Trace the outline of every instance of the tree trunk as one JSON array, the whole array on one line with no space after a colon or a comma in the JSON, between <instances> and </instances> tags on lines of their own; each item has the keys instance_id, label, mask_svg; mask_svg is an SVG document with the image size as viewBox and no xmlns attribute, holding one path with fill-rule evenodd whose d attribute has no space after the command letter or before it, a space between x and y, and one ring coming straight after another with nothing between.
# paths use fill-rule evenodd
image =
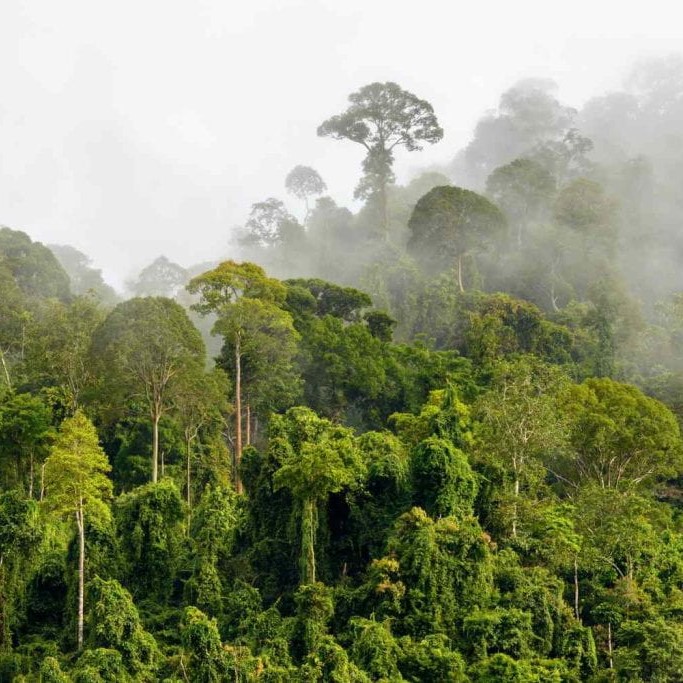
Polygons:
<instances>
[{"instance_id":1,"label":"tree trunk","mask_svg":"<svg viewBox=\"0 0 683 683\"><path fill-rule=\"evenodd\" d=\"M39 499L41 503L44 499L45 487L45 461L41 465L40 488L40 497Z\"/></svg>"},{"instance_id":2,"label":"tree trunk","mask_svg":"<svg viewBox=\"0 0 683 683\"><path fill-rule=\"evenodd\" d=\"M242 451L242 425L241 402L241 348L239 332L236 337L235 348L235 402L236 424L235 461L235 467L234 476L236 493L241 494L243 491L240 470Z\"/></svg>"},{"instance_id":3,"label":"tree trunk","mask_svg":"<svg viewBox=\"0 0 683 683\"><path fill-rule=\"evenodd\" d=\"M0 360L2 364L3 368L8 389L10 390L12 389L12 385L10 377L9 370L7 365L5 356L4 351L0 348Z\"/></svg>"},{"instance_id":4,"label":"tree trunk","mask_svg":"<svg viewBox=\"0 0 683 683\"><path fill-rule=\"evenodd\" d=\"M612 669L613 667L613 656L612 641L611 620L608 624L608 644L609 664L609 668Z\"/></svg>"},{"instance_id":5,"label":"tree trunk","mask_svg":"<svg viewBox=\"0 0 683 683\"><path fill-rule=\"evenodd\" d=\"M153 417L153 441L152 464L152 482L157 484L158 478L159 450L159 430L160 410L159 412L155 406Z\"/></svg>"},{"instance_id":6,"label":"tree trunk","mask_svg":"<svg viewBox=\"0 0 683 683\"><path fill-rule=\"evenodd\" d=\"M514 484L514 491L515 501L513 507L512 531L512 535L515 539L517 536L517 500L519 496L520 490L520 485L519 478L516 476Z\"/></svg>"},{"instance_id":7,"label":"tree trunk","mask_svg":"<svg viewBox=\"0 0 683 683\"><path fill-rule=\"evenodd\" d=\"M302 536L301 541L301 583L304 585L315 583L316 577L315 545L316 527L316 516L315 501L309 498L304 501L303 505L301 525Z\"/></svg>"},{"instance_id":8,"label":"tree trunk","mask_svg":"<svg viewBox=\"0 0 683 683\"><path fill-rule=\"evenodd\" d=\"M462 274L462 255L458 255L457 262L457 272L459 288L460 292L464 293L465 290L463 285Z\"/></svg>"},{"instance_id":9,"label":"tree trunk","mask_svg":"<svg viewBox=\"0 0 683 683\"><path fill-rule=\"evenodd\" d=\"M188 506L188 510L191 510L191 438L186 437L186 501Z\"/></svg>"},{"instance_id":10,"label":"tree trunk","mask_svg":"<svg viewBox=\"0 0 683 683\"><path fill-rule=\"evenodd\" d=\"M77 523L79 535L79 571L78 594L78 651L82 650L83 646L84 614L84 564L85 548L84 525L84 513L82 499L79 504L79 508L76 513Z\"/></svg>"},{"instance_id":11,"label":"tree trunk","mask_svg":"<svg viewBox=\"0 0 683 683\"><path fill-rule=\"evenodd\" d=\"M33 450L30 453L30 460L29 483L29 490L28 495L29 499L33 499L34 477L34 461Z\"/></svg>"}]
</instances>

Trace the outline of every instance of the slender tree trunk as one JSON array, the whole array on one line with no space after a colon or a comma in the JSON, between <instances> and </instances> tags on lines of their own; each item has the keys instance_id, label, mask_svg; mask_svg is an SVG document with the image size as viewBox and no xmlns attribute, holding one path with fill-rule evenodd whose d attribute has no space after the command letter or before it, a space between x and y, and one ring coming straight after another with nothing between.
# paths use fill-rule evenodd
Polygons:
<instances>
[{"instance_id":1,"label":"slender tree trunk","mask_svg":"<svg viewBox=\"0 0 683 683\"><path fill-rule=\"evenodd\" d=\"M30 460L29 483L29 490L28 495L29 499L33 499L34 477L34 459L33 452L31 449L30 456Z\"/></svg>"},{"instance_id":2,"label":"slender tree trunk","mask_svg":"<svg viewBox=\"0 0 683 683\"><path fill-rule=\"evenodd\" d=\"M83 646L84 616L84 564L85 548L84 525L84 516L83 503L81 499L79 504L79 508L76 513L77 522L79 537L79 572L78 595L78 651L82 650Z\"/></svg>"},{"instance_id":3,"label":"slender tree trunk","mask_svg":"<svg viewBox=\"0 0 683 683\"><path fill-rule=\"evenodd\" d=\"M235 348L235 401L236 423L235 468L234 476L236 492L240 495L243 491L240 470L242 451L242 420L241 397L241 346L239 332L236 337Z\"/></svg>"},{"instance_id":4,"label":"slender tree trunk","mask_svg":"<svg viewBox=\"0 0 683 683\"><path fill-rule=\"evenodd\" d=\"M152 464L152 482L155 483L158 481L159 450L159 427L160 413L155 405L153 417L153 441Z\"/></svg>"},{"instance_id":5,"label":"slender tree trunk","mask_svg":"<svg viewBox=\"0 0 683 683\"><path fill-rule=\"evenodd\" d=\"M515 501L513 507L512 532L513 537L516 538L517 536L517 512L518 514L517 505L517 501L519 496L520 490L520 482L518 477L516 476L514 484L514 491Z\"/></svg>"},{"instance_id":6,"label":"slender tree trunk","mask_svg":"<svg viewBox=\"0 0 683 683\"><path fill-rule=\"evenodd\" d=\"M8 389L12 390L12 385L10 377L9 370L7 365L5 356L4 351L0 348L0 361L2 364L3 369Z\"/></svg>"},{"instance_id":7,"label":"slender tree trunk","mask_svg":"<svg viewBox=\"0 0 683 683\"><path fill-rule=\"evenodd\" d=\"M304 501L303 505L301 525L302 529L301 565L302 577L301 583L303 585L315 583L316 577L315 543L316 529L316 516L315 501L309 498Z\"/></svg>"},{"instance_id":8,"label":"slender tree trunk","mask_svg":"<svg viewBox=\"0 0 683 683\"><path fill-rule=\"evenodd\" d=\"M40 497L39 499L41 503L44 499L45 487L45 461L41 465L40 488Z\"/></svg>"},{"instance_id":9,"label":"slender tree trunk","mask_svg":"<svg viewBox=\"0 0 683 683\"><path fill-rule=\"evenodd\" d=\"M574 606L575 616L577 620L580 620L579 599L579 593L578 570L578 561L576 555L574 558Z\"/></svg>"},{"instance_id":10,"label":"slender tree trunk","mask_svg":"<svg viewBox=\"0 0 683 683\"><path fill-rule=\"evenodd\" d=\"M188 506L188 510L191 510L191 438L186 436L186 501Z\"/></svg>"},{"instance_id":11,"label":"slender tree trunk","mask_svg":"<svg viewBox=\"0 0 683 683\"><path fill-rule=\"evenodd\" d=\"M248 447L251 443L251 416L250 405L248 402L245 407L246 409L246 444Z\"/></svg>"},{"instance_id":12,"label":"slender tree trunk","mask_svg":"<svg viewBox=\"0 0 683 683\"><path fill-rule=\"evenodd\" d=\"M609 668L612 669L613 667L613 658L612 639L611 620L608 624L608 644L609 664Z\"/></svg>"},{"instance_id":13,"label":"slender tree trunk","mask_svg":"<svg viewBox=\"0 0 683 683\"><path fill-rule=\"evenodd\" d=\"M463 285L462 272L462 255L459 254L457 260L457 272L459 289L462 294L465 290Z\"/></svg>"}]
</instances>

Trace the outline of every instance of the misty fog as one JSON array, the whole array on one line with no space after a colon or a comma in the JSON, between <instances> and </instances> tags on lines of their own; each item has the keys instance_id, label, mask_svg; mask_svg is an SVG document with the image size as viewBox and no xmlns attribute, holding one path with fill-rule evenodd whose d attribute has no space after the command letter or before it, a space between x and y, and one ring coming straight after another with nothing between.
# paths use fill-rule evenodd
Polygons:
<instances>
[{"instance_id":1,"label":"misty fog","mask_svg":"<svg viewBox=\"0 0 683 683\"><path fill-rule=\"evenodd\" d=\"M581 109L590 98L618 90L632 63L640 55L661 55L680 45L680 34L655 3L646 14L622 5L579 3L559 21L553 9L529 0L513 8L499 2L469 8L464 14L432 0L416 11L389 3L261 2L246 5L215 3L121 3L105 8L76 0L63 4L4 2L0 30L0 81L4 95L0 111L0 224L24 231L44 243L69 244L87 254L117 289L161 254L185 267L231 251L228 245L235 227L246 222L251 205L268 197L285 198L283 180L297 163L318 169L336 202L356 212L362 207L352 197L361 156L360 150L316 137L315 129L330 112L340 110L348 93L369 82L391 80L433 103L445 132L443 141L417 155L397 154L396 175L403 185L431 165L447 166L459 149L466 148L483 112L497 109L499 95L524 77L556 80L561 103ZM288 209L301 220L301 205L288 199Z\"/></svg>"}]
</instances>

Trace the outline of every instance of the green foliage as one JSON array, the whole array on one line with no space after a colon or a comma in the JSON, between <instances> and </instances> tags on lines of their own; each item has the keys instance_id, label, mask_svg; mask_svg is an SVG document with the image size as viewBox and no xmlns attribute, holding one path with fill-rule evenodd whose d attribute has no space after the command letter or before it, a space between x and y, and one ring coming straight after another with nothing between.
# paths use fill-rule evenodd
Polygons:
<instances>
[{"instance_id":1,"label":"green foliage","mask_svg":"<svg viewBox=\"0 0 683 683\"><path fill-rule=\"evenodd\" d=\"M315 302L315 307L306 309L320 318L330 314L347 322L358 322L362 310L371 306L371 299L366 293L350 287L343 287L318 279L293 279L284 281L288 288L302 289L310 293ZM291 313L296 314L298 309L294 308ZM291 297L288 291L288 304Z\"/></svg>"},{"instance_id":2,"label":"green foliage","mask_svg":"<svg viewBox=\"0 0 683 683\"><path fill-rule=\"evenodd\" d=\"M7 489L14 488L20 489L29 497L41 497L39 470L47 454L53 433L52 424L52 413L48 405L38 397L27 393L19 393L8 396L6 400L0 404L0 471L3 486Z\"/></svg>"},{"instance_id":3,"label":"green foliage","mask_svg":"<svg viewBox=\"0 0 683 683\"><path fill-rule=\"evenodd\" d=\"M121 547L126 564L126 584L135 597L144 597L164 603L168 600L174 580L180 552L184 511L183 501L176 485L169 479L163 479L156 484L150 483L118 497L115 504L115 514L118 532L121 539Z\"/></svg>"},{"instance_id":4,"label":"green foliage","mask_svg":"<svg viewBox=\"0 0 683 683\"><path fill-rule=\"evenodd\" d=\"M409 249L423 265L424 268L433 272L456 268L458 280L462 291L462 260L465 255L484 250L504 231L506 223L503 215L497 207L484 197L471 191L457 187L446 186L434 188L418 201L409 222L411 235L408 245Z\"/></svg>"},{"instance_id":5,"label":"green foliage","mask_svg":"<svg viewBox=\"0 0 683 683\"><path fill-rule=\"evenodd\" d=\"M78 660L73 671L73 683L106 683L127 682L132 680L125 667L121 653L116 650L103 648L85 650Z\"/></svg>"},{"instance_id":6,"label":"green foliage","mask_svg":"<svg viewBox=\"0 0 683 683\"><path fill-rule=\"evenodd\" d=\"M104 319L104 313L91 295L85 294L73 298L67 305L54 300L43 305L28 326L28 339L25 350L25 371L32 385L44 387L44 392L53 397L53 402L65 412L70 415L95 393L95 368L89 358L90 346L93 333Z\"/></svg>"},{"instance_id":7,"label":"green foliage","mask_svg":"<svg viewBox=\"0 0 683 683\"><path fill-rule=\"evenodd\" d=\"M327 119L318 128L318 135L352 141L363 146L367 153L363 163L364 174L355 191L355 196L365 198L379 198L381 216L380 221L383 228L384 238L388 239L387 187L394 179L392 168L394 158L393 151L397 146L403 146L409 151L419 150L424 142L435 143L443 137L443 130L439 125L430 104L392 82L381 83L374 82L349 95L350 106L345 112Z\"/></svg>"},{"instance_id":8,"label":"green foliage","mask_svg":"<svg viewBox=\"0 0 683 683\"><path fill-rule=\"evenodd\" d=\"M572 450L564 462L563 475L573 483L594 482L603 487L624 489L633 486L653 486L659 479L678 475L683 466L679 426L673 414L661 403L646 396L636 387L604 378L590 378L582 384L569 386L563 401L563 406L570 420Z\"/></svg>"},{"instance_id":9,"label":"green foliage","mask_svg":"<svg viewBox=\"0 0 683 683\"><path fill-rule=\"evenodd\" d=\"M556 181L552 174L538 162L531 159L520 158L495 169L488 178L486 185L487 193L506 215L512 226L516 228L517 246L521 247L525 239L525 232L531 222L541 220L545 217L556 192Z\"/></svg>"},{"instance_id":10,"label":"green foliage","mask_svg":"<svg viewBox=\"0 0 683 683\"><path fill-rule=\"evenodd\" d=\"M55 298L66 302L70 297L69 278L51 251L45 246L39 242L34 242L24 233L3 226L0 230L0 261L9 271L20 290L29 297Z\"/></svg>"},{"instance_id":11,"label":"green foliage","mask_svg":"<svg viewBox=\"0 0 683 683\"><path fill-rule=\"evenodd\" d=\"M471 516L473 511L472 507L477 491L477 480L464 453L454 447L450 441L436 437L430 437L418 444L414 451L412 459L412 470L414 494L414 504L424 509L430 515L434 517L450 516L461 517Z\"/></svg>"},{"instance_id":12,"label":"green foliage","mask_svg":"<svg viewBox=\"0 0 683 683\"><path fill-rule=\"evenodd\" d=\"M405 586L405 595L401 600L400 630L420 639L433 632L454 635L458 617L473 605L487 602L491 589L491 569L489 540L473 518L461 520L451 517L433 520L421 508L415 508L398 518L395 529L388 542L389 557L394 557L398 563L397 576ZM400 598L400 591L392 591Z\"/></svg>"},{"instance_id":13,"label":"green foliage","mask_svg":"<svg viewBox=\"0 0 683 683\"><path fill-rule=\"evenodd\" d=\"M105 476L111 469L106 457L100 446L94 424L80 411L63 422L51 448L50 454L45 463L45 480L48 506L60 514L70 514L83 507L97 515L107 516L109 512L103 501L111 497L112 487L110 480Z\"/></svg>"},{"instance_id":14,"label":"green foliage","mask_svg":"<svg viewBox=\"0 0 683 683\"><path fill-rule=\"evenodd\" d=\"M176 298L189 279L187 271L179 265L170 261L164 256L160 256L140 271L135 281L128 282L127 286L133 293L135 297L159 297Z\"/></svg>"},{"instance_id":15,"label":"green foliage","mask_svg":"<svg viewBox=\"0 0 683 683\"><path fill-rule=\"evenodd\" d=\"M381 622L360 618L353 618L351 622L351 626L353 642L350 652L353 661L374 680L401 680L398 666L399 658L401 653L399 645L392 635L388 622Z\"/></svg>"},{"instance_id":16,"label":"green foliage","mask_svg":"<svg viewBox=\"0 0 683 683\"><path fill-rule=\"evenodd\" d=\"M39 674L41 683L70 683L70 678L62 671L58 661L55 657L49 656L42 661Z\"/></svg>"},{"instance_id":17,"label":"green foliage","mask_svg":"<svg viewBox=\"0 0 683 683\"><path fill-rule=\"evenodd\" d=\"M567 377L556 368L539 362L533 357L524 357L512 362L502 362L496 367L493 390L482 396L477 405L476 413L479 423L477 431L477 459L489 468L502 470L505 479L498 491L502 512L510 526L511 535L516 538L528 512L527 507L539 493L545 474L545 466L557 452L564 448L568 438L566 425L558 410L556 396L566 383Z\"/></svg>"},{"instance_id":18,"label":"green foliage","mask_svg":"<svg viewBox=\"0 0 683 683\"><path fill-rule=\"evenodd\" d=\"M70 245L63 245L49 244L49 248L69 277L70 288L72 293L78 296L93 295L105 306L116 305L118 297L112 286L107 285L102 276L101 270L95 269L91 266L92 260L86 255Z\"/></svg>"},{"instance_id":19,"label":"green foliage","mask_svg":"<svg viewBox=\"0 0 683 683\"><path fill-rule=\"evenodd\" d=\"M88 611L88 638L87 643L90 648L105 648L119 652L124 666L135 680L154 680L153 673L158 666L160 658L160 652L152 635L146 632L141 624L138 612L129 593L115 580L105 581L96 576L88 585L88 598L91 605Z\"/></svg>"},{"instance_id":20,"label":"green foliage","mask_svg":"<svg viewBox=\"0 0 683 683\"><path fill-rule=\"evenodd\" d=\"M300 586L294 596L297 612L293 640L295 653L297 649L300 657L318 652L321 648L322 644L326 640L327 626L334 613L334 606L332 590L324 584L311 582Z\"/></svg>"},{"instance_id":21,"label":"green foliage","mask_svg":"<svg viewBox=\"0 0 683 683\"><path fill-rule=\"evenodd\" d=\"M185 594L187 602L196 606L211 616L219 616L222 611L222 585L218 570L218 561L230 556L238 523L235 492L228 489L207 487L193 517L190 531L194 548L194 563L192 575L185 585Z\"/></svg>"},{"instance_id":22,"label":"green foliage","mask_svg":"<svg viewBox=\"0 0 683 683\"><path fill-rule=\"evenodd\" d=\"M478 126L472 141L444 174L423 172L404 186L393 184L395 149L413 150L442 136L430 105L392 83L374 83L352 94L349 109L321 124L320 135L357 142L367 152L357 193L365 201L355 213L322 196L310 212L308 202L326 189L318 173L307 167L295 167L284 184L307 208L300 224L275 197L253 204L241 245L286 281L270 278L259 264L229 261L184 269L161 256L127 286L140 296L103 311L115 296L80 251L56 247L72 283L44 247L18 232L0 228L0 681L335 681L342 683L421 681L678 681L683 679L683 534L681 524L683 466L679 421L683 415L683 297L674 294L681 240L671 236L678 173L669 148L666 161L620 158L623 139L604 128L625 99L601 99L578 115L555 99L548 82L528 81L513 86ZM660 123L647 129L671 133L662 121L681 121L677 72L645 72L622 123L640 143L648 136L635 124L646 110ZM207 372L204 343L180 302L192 307L222 340L216 368ZM586 158L593 144L574 124L597 134L594 156ZM448 183L486 189L488 198Z\"/></svg>"},{"instance_id":23,"label":"green foliage","mask_svg":"<svg viewBox=\"0 0 683 683\"><path fill-rule=\"evenodd\" d=\"M302 584L314 583L316 579L315 547L318 524L318 507L328 496L354 484L363 474L362 462L350 430L332 425L307 408L292 408L281 418L274 417L271 427L271 446L284 455L281 466L273 477L274 491L283 488L288 489L299 506L301 541L300 575Z\"/></svg>"},{"instance_id":24,"label":"green foliage","mask_svg":"<svg viewBox=\"0 0 683 683\"><path fill-rule=\"evenodd\" d=\"M400 666L401 672L406 680L416 683L427 680L438 680L447 683L469 683L469 678L466 674L466 664L461 654L451 648L448 638L442 634L432 634L419 641L414 641L408 638L402 638L400 642L402 650Z\"/></svg>"},{"instance_id":25,"label":"green foliage","mask_svg":"<svg viewBox=\"0 0 683 683\"><path fill-rule=\"evenodd\" d=\"M276 280L266 277L265 272L261 267L251 263L245 263L239 264L233 261L225 261L214 269L192 279L187 288L190 294L200 294L200 302L193 307L202 314L215 313L220 318L228 314L230 305L242 296L276 303L284 301L286 290L285 286Z\"/></svg>"},{"instance_id":26,"label":"green foliage","mask_svg":"<svg viewBox=\"0 0 683 683\"><path fill-rule=\"evenodd\" d=\"M43 531L38 518L38 508L36 502L25 499L16 489L0 493L0 653L8 651L12 643L12 632L16 630L16 624L21 615L21 603L27 576L23 575L27 570L40 542Z\"/></svg>"},{"instance_id":27,"label":"green foliage","mask_svg":"<svg viewBox=\"0 0 683 683\"><path fill-rule=\"evenodd\" d=\"M228 655L223 649L215 620L210 619L195 607L187 607L184 612L181 627L181 636L184 652L187 662L184 666L190 681L198 683L217 683L229 679L230 673Z\"/></svg>"},{"instance_id":28,"label":"green foliage","mask_svg":"<svg viewBox=\"0 0 683 683\"><path fill-rule=\"evenodd\" d=\"M93 336L91 350L103 376L114 392L104 404L107 412L119 415L126 400L135 400L145 407L152 424L152 481L157 482L159 458L159 420L172 407L174 394L181 386L179 379L185 373L199 372L204 364L205 348L199 332L193 325L184 309L174 301L161 297L134 298L117 306L96 330Z\"/></svg>"},{"instance_id":29,"label":"green foliage","mask_svg":"<svg viewBox=\"0 0 683 683\"><path fill-rule=\"evenodd\" d=\"M683 628L679 622L668 622L661 618L643 623L632 621L622 624L618 636L618 647L615 654L615 664L620 680L632 680L672 682L680 679L683 675Z\"/></svg>"},{"instance_id":30,"label":"green foliage","mask_svg":"<svg viewBox=\"0 0 683 683\"><path fill-rule=\"evenodd\" d=\"M338 562L346 563L347 569L352 573L362 570L370 558L382 554L389 533L397 516L410 507L411 490L410 461L407 449L399 439L387 432L366 432L358 438L358 445L367 470L364 482L349 493L349 527L344 535L341 529L335 534L331 550L337 551L334 555Z\"/></svg>"}]
</instances>

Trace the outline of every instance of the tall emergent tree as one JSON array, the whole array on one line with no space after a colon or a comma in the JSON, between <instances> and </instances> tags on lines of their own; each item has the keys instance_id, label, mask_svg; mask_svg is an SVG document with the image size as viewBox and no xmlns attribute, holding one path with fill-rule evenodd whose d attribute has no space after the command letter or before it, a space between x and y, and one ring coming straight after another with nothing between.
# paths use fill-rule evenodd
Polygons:
<instances>
[{"instance_id":1,"label":"tall emergent tree","mask_svg":"<svg viewBox=\"0 0 683 683\"><path fill-rule=\"evenodd\" d=\"M327 189L327 186L318 172L309 166L297 165L287 175L285 181L285 186L288 192L304 202L306 211L304 221L306 223L310 214L309 197L320 195Z\"/></svg>"},{"instance_id":2,"label":"tall emergent tree","mask_svg":"<svg viewBox=\"0 0 683 683\"><path fill-rule=\"evenodd\" d=\"M152 450L152 481L156 483L158 476L159 446L159 422L162 416L173 407L175 391L180 374L201 371L204 363L205 349L200 333L194 326L181 306L172 300L161 297L134 298L118 305L98 328L93 336L92 353L100 364L102 375L108 379L110 388L123 399L137 398L147 407L152 424L153 439Z\"/></svg>"},{"instance_id":3,"label":"tall emergent tree","mask_svg":"<svg viewBox=\"0 0 683 683\"><path fill-rule=\"evenodd\" d=\"M356 198L376 197L379 201L384 239L388 238L387 187L394 179L392 168L396 146L403 146L409 151L420 151L422 142L435 143L443 138L443 129L439 126L432 105L392 82L381 83L374 82L349 95L350 106L347 110L324 121L318 128L318 135L342 140L347 139L362 145L367 153L363 163L364 174L355 191Z\"/></svg>"},{"instance_id":4,"label":"tall emergent tree","mask_svg":"<svg viewBox=\"0 0 683 683\"><path fill-rule=\"evenodd\" d=\"M75 515L79 542L78 623L78 649L83 647L85 551L85 512L106 516L110 514L104 501L112 496L112 484L106 474L112 469L99 443L97 433L93 424L82 412L77 411L74 416L65 420L62 424L45 466L45 477L47 488L47 505L58 512L68 516Z\"/></svg>"},{"instance_id":5,"label":"tall emergent tree","mask_svg":"<svg viewBox=\"0 0 683 683\"><path fill-rule=\"evenodd\" d=\"M443 186L434 188L418 201L409 222L410 236L408 248L431 272L436 268L455 267L460 291L464 291L462 272L464 256L483 250L504 231L506 224L505 218L500 210L486 198L474 192L459 187Z\"/></svg>"},{"instance_id":6,"label":"tall emergent tree","mask_svg":"<svg viewBox=\"0 0 683 683\"><path fill-rule=\"evenodd\" d=\"M292 341L299 337L293 327L292 316L278 306L285 301L286 287L277 280L267 277L263 269L255 264L225 261L214 269L192 279L188 286L188 291L193 294L200 294L200 300L193 308L203 314L214 313L217 317L212 333L223 335L227 346L232 349L234 361L235 419L234 476L237 493L242 493L242 484L239 472L242 452L242 400L243 396L242 375L243 356L248 355L254 358L258 356L259 346L266 343L272 349L274 340L278 340L281 348L287 350L292 348Z\"/></svg>"},{"instance_id":7,"label":"tall emergent tree","mask_svg":"<svg viewBox=\"0 0 683 683\"><path fill-rule=\"evenodd\" d=\"M271 197L263 201L254 203L251 208L250 214L245 226L246 231L239 240L243 246L253 246L265 248L280 244L285 244L296 238L303 230L294 216L289 213L281 200Z\"/></svg>"}]
</instances>

